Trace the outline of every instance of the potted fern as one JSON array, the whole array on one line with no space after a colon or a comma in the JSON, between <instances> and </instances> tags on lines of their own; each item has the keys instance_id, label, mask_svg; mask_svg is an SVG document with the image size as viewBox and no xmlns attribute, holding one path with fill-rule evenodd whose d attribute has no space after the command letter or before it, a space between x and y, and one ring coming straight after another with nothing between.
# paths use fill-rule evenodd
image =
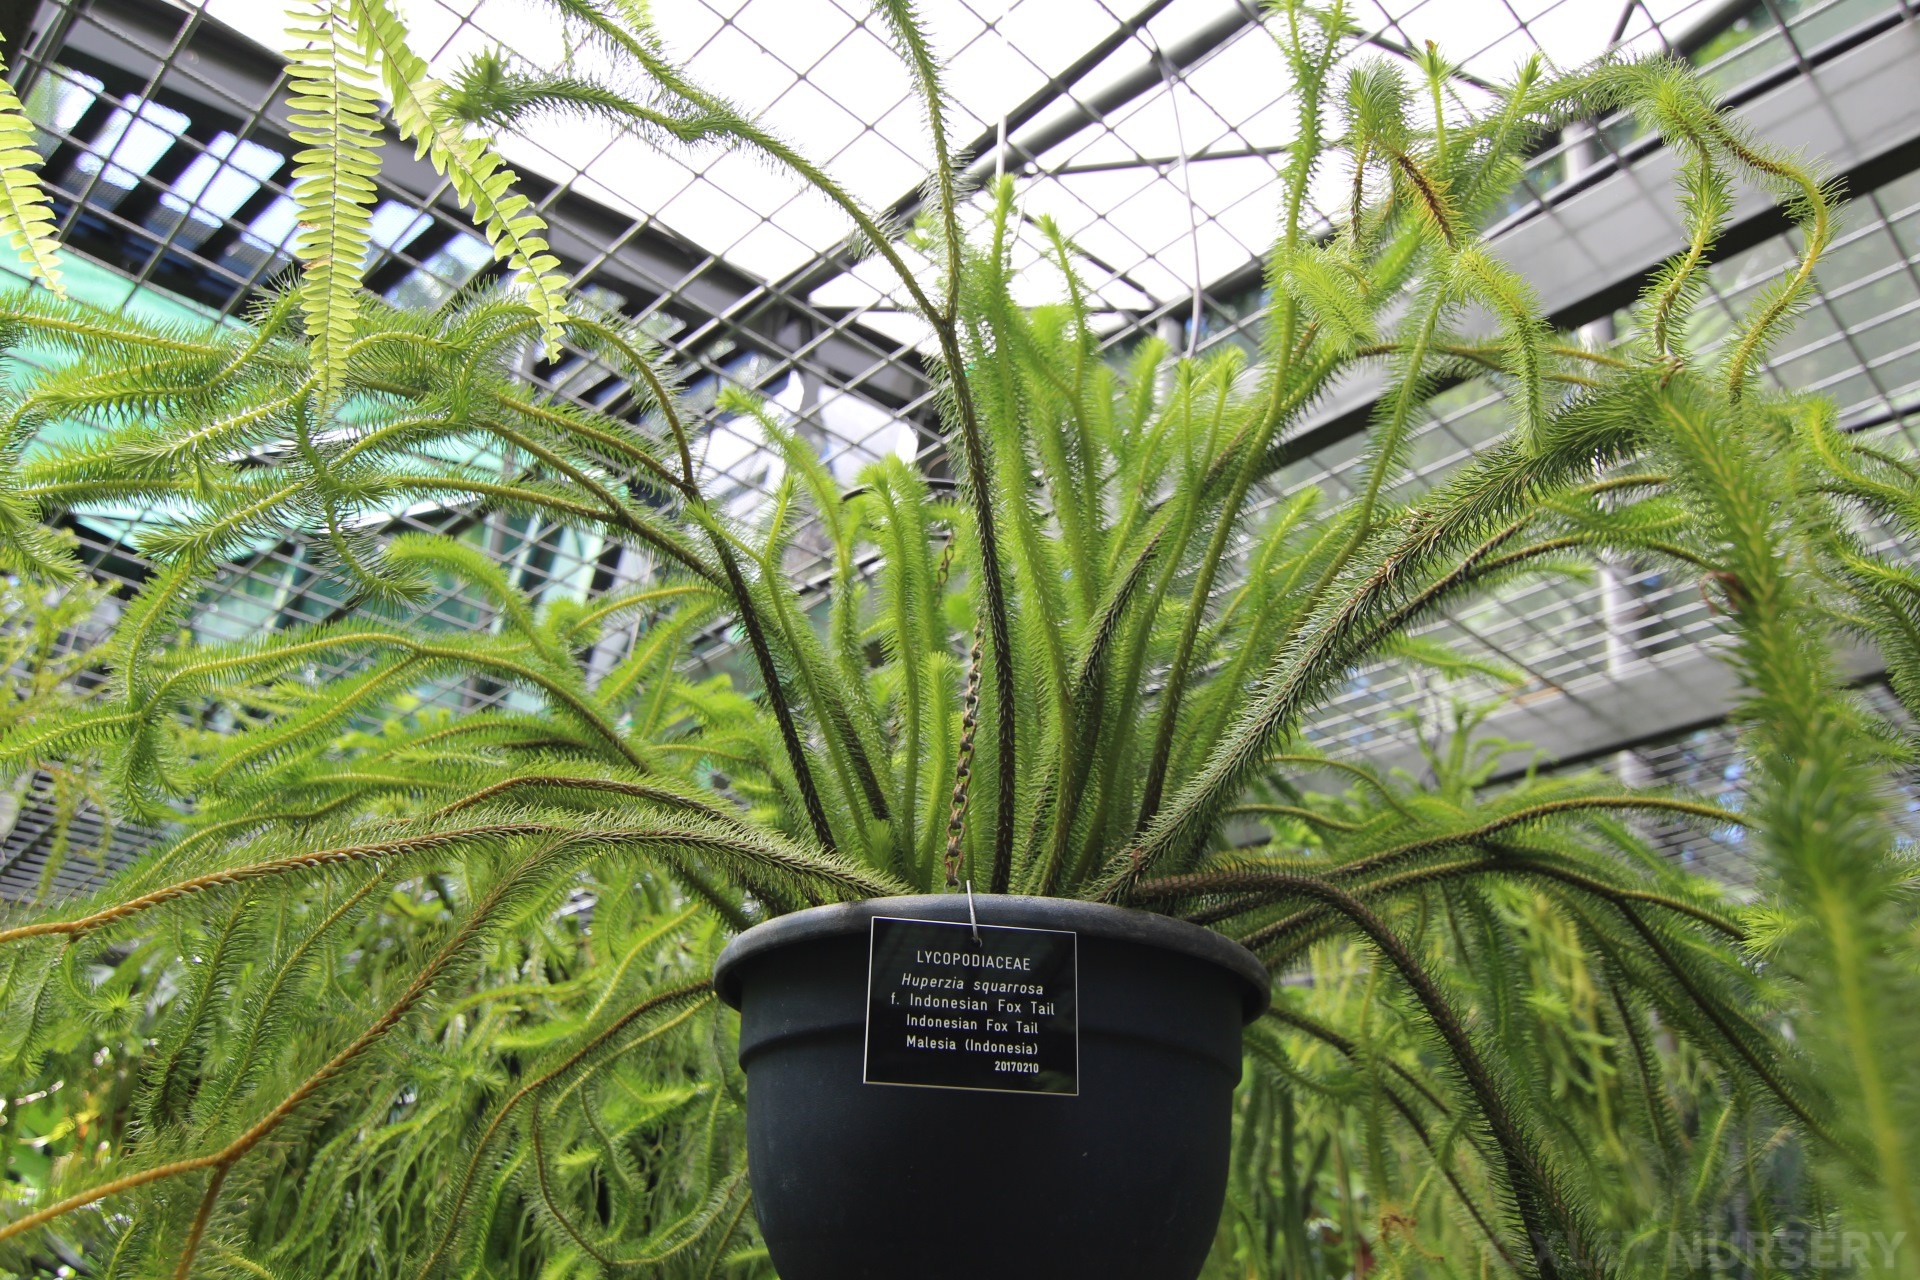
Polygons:
<instances>
[{"instance_id":1,"label":"potted fern","mask_svg":"<svg viewBox=\"0 0 1920 1280\"><path fill-rule=\"evenodd\" d=\"M1714 1163L1766 1123L1822 1170L1810 1188L1896 1230L1916 1213L1896 1038L1859 1010L1898 1005L1901 882L1879 782L1906 747L1838 687L1824 641L1843 630L1879 641L1910 701L1912 574L1865 539L1859 513L1911 535L1914 463L1839 434L1824 403L1764 390L1755 370L1803 303L1834 222L1834 195L1798 163L1743 135L1681 66L1633 63L1555 77L1531 63L1480 113L1451 102L1446 62L1357 60L1340 7L1275 11L1299 104L1259 350L1177 360L1157 341L1103 356L1065 237L1039 223L1067 296L1037 309L1011 302L1014 189L959 190L935 55L909 4L877 7L924 99L933 145L933 215L905 241L794 148L674 66L634 5L554 0L583 66L550 76L482 57L451 87L431 80L385 0L315 1L296 32L304 277L236 327L182 332L24 292L0 313L13 352L0 548L20 574L70 580L81 570L45 522L60 511L144 501L166 514L139 534L154 568L72 698L0 736L9 770L57 762L169 837L91 901L52 903L0 926L11 1093L58 1069L131 1073L130 1123L50 1172L0 1230L4 1249L49 1241L135 1275L218 1265L316 1275L340 1240L387 1272L778 1269L783 1276L1198 1275L1229 1183L1283 1142L1241 1090L1243 1019L1257 1079L1285 1083L1284 1136L1315 1053L1350 1061L1373 1126L1396 1114L1431 1217L1407 1229L1409 1268L1432 1250L1529 1276L1612 1275L1632 1209L1530 1071L1539 1009L1514 998L1517 962L1553 930L1609 994L1597 1074L1630 1091L1655 1202L1690 1222L1704 1186L1661 1053L1725 1106L1697 1149ZM786 464L765 511L735 519L702 488L699 423L640 328L565 295L535 215L471 125L610 116L681 146L744 148L798 175L841 209L930 325L958 498L891 457L844 490L772 408L736 392L717 410L756 425ZM1446 661L1414 633L1436 611L1604 551L1677 567L1719 594L1753 698L1746 714L1766 789L1753 813L1593 777L1424 788L1312 750L1303 725L1346 675L1371 660ZM1628 340L1606 353L1561 340L1478 233L1546 132L1625 109L1683 154L1689 245L1643 293ZM360 290L382 92L398 129L443 167L518 280L413 313ZM1802 258L1715 348L1688 321L1736 176L1776 189L1801 230ZM227 564L280 537L299 537L350 590L331 619L230 642L194 636L195 611ZM406 508L487 515L528 538L556 530L649 557L653 576L592 599L533 595L460 530L384 537L381 523ZM1340 374L1366 364L1389 372L1361 489L1337 504L1308 489L1262 505L1292 428ZM1636 813L1755 828L1778 873L1777 915L1751 916L1661 861L1618 819ZM1433 491L1397 497L1418 409L1438 377L1484 376L1507 388L1512 429ZM568 349L627 380L631 404L606 412L538 392L519 375L529 351ZM1268 978L1341 957L1378 987L1337 1025ZM824 624L782 570L803 522L831 548ZM1348 165L1353 200L1332 235L1315 235L1306 196L1315 173ZM12 158L10 233L53 262L27 162ZM746 678L692 672L692 638L719 622L734 630ZM1296 1180L1271 1213L1296 1271L1310 1252ZM435 592L483 625L436 631L408 611ZM82 446L24 448L53 421L99 427ZM1858 1082L1859 1109L1809 1086L1816 1066ZM714 993L741 1008L739 1079Z\"/></svg>"}]
</instances>

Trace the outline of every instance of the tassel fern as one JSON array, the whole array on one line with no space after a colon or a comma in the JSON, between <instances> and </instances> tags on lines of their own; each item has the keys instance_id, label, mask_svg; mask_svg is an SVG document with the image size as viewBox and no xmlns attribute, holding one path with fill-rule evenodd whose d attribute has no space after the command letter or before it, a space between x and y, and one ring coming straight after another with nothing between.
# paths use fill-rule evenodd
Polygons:
<instances>
[{"instance_id":1,"label":"tassel fern","mask_svg":"<svg viewBox=\"0 0 1920 1280\"><path fill-rule=\"evenodd\" d=\"M302 223L293 250L302 267L300 302L316 355L316 394L329 407L338 400L361 310L360 290L371 245L371 216L382 143L373 69L359 32L344 13L326 0L310 0L289 12L288 36L294 43L288 51L291 137L303 149L295 154L292 193Z\"/></svg>"},{"instance_id":2,"label":"tassel fern","mask_svg":"<svg viewBox=\"0 0 1920 1280\"><path fill-rule=\"evenodd\" d=\"M470 137L444 100L444 86L429 76L425 62L412 51L404 23L387 0L354 0L352 9L364 47L376 53L396 128L451 184L457 198L470 209L497 257L513 266L552 355L557 352L565 318L564 285L544 237L545 225L526 197L513 189L516 176L482 139Z\"/></svg>"},{"instance_id":3,"label":"tassel fern","mask_svg":"<svg viewBox=\"0 0 1920 1280\"><path fill-rule=\"evenodd\" d=\"M638 4L542 0L580 58L553 75L514 70L499 50L436 84L386 0L312 0L293 20L302 278L235 328L193 333L26 292L0 302L0 350L59 354L16 372L0 486L0 551L23 576L0 623L19 697L0 700L0 766L160 831L157 845L95 892L0 913L1 1153L11 1164L0 1268L77 1252L97 1275L332 1274L368 1258L395 1275L766 1275L744 1183L743 1082L705 975L730 934L795 908L955 884L1110 901L1182 917L1242 941L1286 982L1247 1044L1227 1213L1207 1276L1646 1275L1648 1247L1742 1223L1919 1235L1913 1084L1899 1057L1915 1000L1908 862L1890 833L1888 785L1915 745L1837 685L1826 650L1840 636L1879 646L1907 711L1920 711L1920 582L1903 557L1920 527L1920 462L1839 430L1823 401L1768 390L1752 374L1806 301L1836 198L1807 168L1739 132L1684 69L1661 61L1552 75L1536 60L1474 111L1450 98L1442 56L1356 62L1346 13L1281 4L1269 18L1295 78L1302 129L1287 158L1259 352L1102 354L1073 243L998 183L970 235L937 52L914 4L881 13L932 129L932 273L915 274L893 228L798 150L675 66ZM630 125L663 145L736 145L795 175L839 209L930 324L957 493L892 456L849 478L821 462L798 421L738 390L701 409L634 325L566 298L540 222L469 121L536 127L581 117ZM1513 745L1478 738L1474 712L1434 741L1421 783L1315 749L1312 718L1363 671L1410 665L1463 691L1521 677L1430 629L1443 610L1591 573L1604 556L1698 577L1724 607L1755 794L1736 805L1584 775L1487 783ZM1680 152L1685 245L1649 284L1617 349L1591 352L1552 331L1532 291L1478 234L1536 144L1566 121L1631 110ZM378 92L520 279L406 312L361 291L380 142ZM1687 319L1738 177L1760 181L1802 227L1803 255L1710 360L1690 347ZM289 541L342 587L337 615L232 642L195 635L202 602L253 549ZM53 645L95 606L51 523L138 502L161 512L138 535L155 569L99 644ZM1353 496L1275 490L1295 437L1342 376L1372 364L1387 373ZM645 579L591 600L526 586L482 539L489 526L574 538L652 565ZM1458 377L1502 390L1513 428L1431 489L1408 483L1427 397ZM1766 852L1760 899L1746 905L1667 862L1641 833L1650 822L1699 826ZM787 464L761 510L729 508L696 461L711 416L756 429ZM520 374L534 343L593 359L632 389L601 408L538 392ZM1336 165L1354 175L1341 225L1315 235L1306 191ZM1018 307L1011 264L1031 252L1058 269L1060 299ZM829 572L804 592L786 574L796 548L821 549ZM413 612L434 591L475 623L445 630ZM441 533L398 533L397 516L427 504L451 517ZM693 645L719 628L744 650L722 670ZM54 422L92 431L18 456Z\"/></svg>"},{"instance_id":4,"label":"tassel fern","mask_svg":"<svg viewBox=\"0 0 1920 1280\"><path fill-rule=\"evenodd\" d=\"M51 204L38 175L42 159L35 145L33 126L7 78L5 61L0 59L0 236L10 244L31 276L58 297L65 297L58 259L59 251Z\"/></svg>"}]
</instances>

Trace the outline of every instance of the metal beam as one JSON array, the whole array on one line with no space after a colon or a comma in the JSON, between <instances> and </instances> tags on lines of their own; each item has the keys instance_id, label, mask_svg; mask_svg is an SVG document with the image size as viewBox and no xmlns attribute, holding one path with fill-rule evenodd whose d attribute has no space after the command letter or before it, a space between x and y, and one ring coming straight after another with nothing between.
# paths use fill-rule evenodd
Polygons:
<instances>
[{"instance_id":1,"label":"metal beam","mask_svg":"<svg viewBox=\"0 0 1920 1280\"><path fill-rule=\"evenodd\" d=\"M24 46L35 25L40 8L40 0L0 0L0 49L4 54L9 65L17 63L19 50Z\"/></svg>"}]
</instances>

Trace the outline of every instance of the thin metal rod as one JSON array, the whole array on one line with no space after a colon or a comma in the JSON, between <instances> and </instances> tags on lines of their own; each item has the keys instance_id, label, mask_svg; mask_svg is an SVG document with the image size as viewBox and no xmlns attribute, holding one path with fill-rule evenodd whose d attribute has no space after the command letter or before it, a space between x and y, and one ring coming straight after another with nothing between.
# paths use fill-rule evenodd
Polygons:
<instances>
[{"instance_id":1,"label":"thin metal rod","mask_svg":"<svg viewBox=\"0 0 1920 1280\"><path fill-rule=\"evenodd\" d=\"M1191 359L1196 352L1203 318L1203 290L1199 237L1199 213L1194 199L1189 168L1189 153L1179 104L1180 82L1174 69L1157 44L1152 44L1152 53L1160 71L1172 118L1179 157L1177 166L1178 182L1185 201L1188 218L1191 255L1191 308L1184 351L1185 358Z\"/></svg>"}]
</instances>

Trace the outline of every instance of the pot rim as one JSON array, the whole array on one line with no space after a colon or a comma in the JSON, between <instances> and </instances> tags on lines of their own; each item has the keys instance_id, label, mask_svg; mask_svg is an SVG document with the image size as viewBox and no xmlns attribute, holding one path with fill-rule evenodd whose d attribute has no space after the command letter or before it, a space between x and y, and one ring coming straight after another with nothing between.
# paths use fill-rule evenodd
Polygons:
<instances>
[{"instance_id":1,"label":"pot rim","mask_svg":"<svg viewBox=\"0 0 1920 1280\"><path fill-rule=\"evenodd\" d=\"M983 920L991 924L1065 929L1092 937L1135 944L1183 954L1227 970L1242 986L1243 1021L1250 1023L1265 1011L1271 1002L1271 977L1264 965L1246 948L1219 933L1170 917L1104 903L1023 895L973 894L973 901ZM712 985L720 1000L736 1010L740 1007L739 971L743 964L779 948L814 940L866 932L873 917L917 919L950 923L968 920L968 895L958 892L877 898L804 909L760 923L733 938L714 966Z\"/></svg>"}]
</instances>

